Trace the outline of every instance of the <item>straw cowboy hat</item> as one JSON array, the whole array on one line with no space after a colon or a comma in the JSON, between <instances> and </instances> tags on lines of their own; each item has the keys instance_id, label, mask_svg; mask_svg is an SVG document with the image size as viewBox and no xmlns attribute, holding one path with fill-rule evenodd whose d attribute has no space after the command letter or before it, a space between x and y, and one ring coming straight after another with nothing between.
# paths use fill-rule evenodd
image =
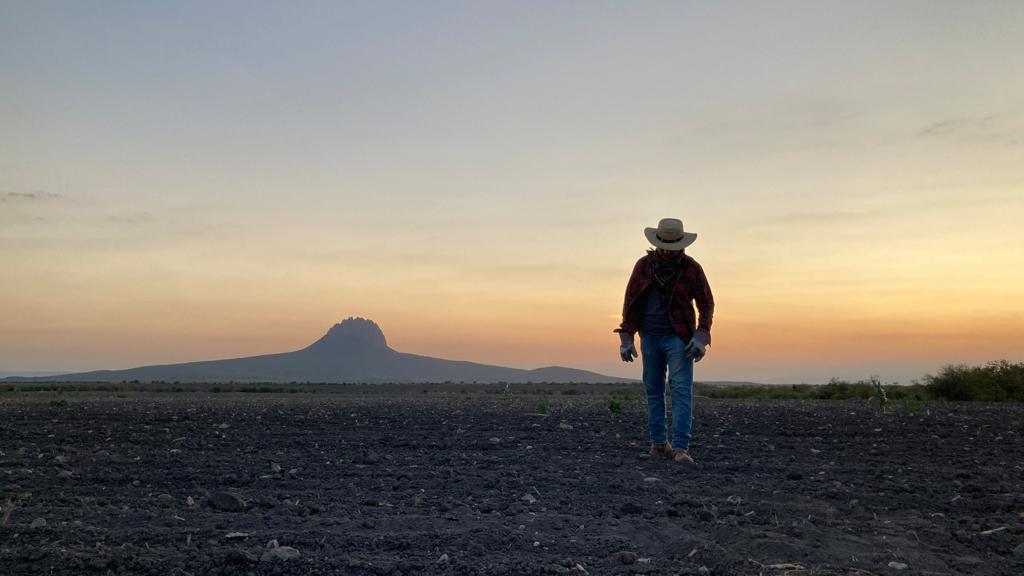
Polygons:
<instances>
[{"instance_id":1,"label":"straw cowboy hat","mask_svg":"<svg viewBox=\"0 0 1024 576\"><path fill-rule=\"evenodd\" d=\"M651 244L658 248L673 251L681 250L693 243L697 237L696 233L685 233L682 221L678 219L670 218L660 220L657 228L646 227L644 231L647 238Z\"/></svg>"}]
</instances>

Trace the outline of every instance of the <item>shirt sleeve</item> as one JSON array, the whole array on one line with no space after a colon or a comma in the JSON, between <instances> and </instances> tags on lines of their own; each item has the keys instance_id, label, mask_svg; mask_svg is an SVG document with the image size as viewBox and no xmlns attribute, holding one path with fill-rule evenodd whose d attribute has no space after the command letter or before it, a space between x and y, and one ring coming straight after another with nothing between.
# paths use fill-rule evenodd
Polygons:
<instances>
[{"instance_id":1,"label":"shirt sleeve","mask_svg":"<svg viewBox=\"0 0 1024 576\"><path fill-rule=\"evenodd\" d=\"M634 288L639 279L640 273L640 268L644 259L642 258L635 264L629 280L626 287L622 311L622 319L620 325L612 332L625 333L632 335L638 331L639 327L632 322L629 316L629 305L634 295Z\"/></svg>"},{"instance_id":2,"label":"shirt sleeve","mask_svg":"<svg viewBox=\"0 0 1024 576\"><path fill-rule=\"evenodd\" d=\"M708 344L710 344L711 338L711 329L713 321L714 311L714 300L710 286L702 267L697 264L694 297L699 315L697 330L707 334Z\"/></svg>"}]
</instances>

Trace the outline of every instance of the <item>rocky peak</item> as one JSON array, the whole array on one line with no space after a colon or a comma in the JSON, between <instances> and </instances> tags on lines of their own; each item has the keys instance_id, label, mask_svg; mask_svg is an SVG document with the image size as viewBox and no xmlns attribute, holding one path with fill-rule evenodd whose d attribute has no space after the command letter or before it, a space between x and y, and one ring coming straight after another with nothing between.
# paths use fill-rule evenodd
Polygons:
<instances>
[{"instance_id":1,"label":"rocky peak","mask_svg":"<svg viewBox=\"0 0 1024 576\"><path fill-rule=\"evenodd\" d=\"M309 350L322 351L328 351L340 353L356 350L361 351L388 349L384 334L378 325L372 320L360 317L350 317L331 327L325 335L308 347Z\"/></svg>"}]
</instances>

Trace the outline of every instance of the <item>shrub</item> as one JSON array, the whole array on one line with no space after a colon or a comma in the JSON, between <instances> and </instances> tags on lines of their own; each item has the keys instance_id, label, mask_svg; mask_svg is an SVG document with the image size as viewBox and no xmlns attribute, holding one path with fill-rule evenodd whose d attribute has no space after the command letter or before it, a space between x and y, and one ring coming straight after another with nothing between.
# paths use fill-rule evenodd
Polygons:
<instances>
[{"instance_id":1,"label":"shrub","mask_svg":"<svg viewBox=\"0 0 1024 576\"><path fill-rule=\"evenodd\" d=\"M613 396L609 398L608 408L611 414L616 415L620 415L623 409L622 402L618 399Z\"/></svg>"},{"instance_id":2,"label":"shrub","mask_svg":"<svg viewBox=\"0 0 1024 576\"><path fill-rule=\"evenodd\" d=\"M549 414L549 401L546 396L543 395L538 398L536 410L537 414Z\"/></svg>"},{"instance_id":3,"label":"shrub","mask_svg":"<svg viewBox=\"0 0 1024 576\"><path fill-rule=\"evenodd\" d=\"M910 413L914 413L919 411L921 407L920 401L915 398L908 398L903 400L902 406L904 411Z\"/></svg>"},{"instance_id":4,"label":"shrub","mask_svg":"<svg viewBox=\"0 0 1024 576\"><path fill-rule=\"evenodd\" d=\"M990 362L983 366L971 367L963 364L945 366L936 376L926 376L926 387L929 393L935 397L955 401L1024 401L1024 363L1011 364L1005 360Z\"/></svg>"}]
</instances>

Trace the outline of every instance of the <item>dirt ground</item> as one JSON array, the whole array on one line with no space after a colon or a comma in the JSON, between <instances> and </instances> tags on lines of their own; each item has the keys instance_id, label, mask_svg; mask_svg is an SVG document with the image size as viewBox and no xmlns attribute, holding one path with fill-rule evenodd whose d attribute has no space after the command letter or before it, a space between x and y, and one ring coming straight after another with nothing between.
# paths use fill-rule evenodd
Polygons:
<instances>
[{"instance_id":1,"label":"dirt ground","mask_svg":"<svg viewBox=\"0 0 1024 576\"><path fill-rule=\"evenodd\" d=\"M510 398L469 385L465 391L427 387L361 388L339 394L87 393L4 393L0 403L0 574L257 574L672 574L857 575L1024 574L1024 406L930 403L881 415L863 402L696 400L693 452L697 466L637 457L646 445L644 406L639 397L623 400L621 414L611 414L606 390L553 389L547 394L513 393Z\"/></svg>"}]
</instances>

